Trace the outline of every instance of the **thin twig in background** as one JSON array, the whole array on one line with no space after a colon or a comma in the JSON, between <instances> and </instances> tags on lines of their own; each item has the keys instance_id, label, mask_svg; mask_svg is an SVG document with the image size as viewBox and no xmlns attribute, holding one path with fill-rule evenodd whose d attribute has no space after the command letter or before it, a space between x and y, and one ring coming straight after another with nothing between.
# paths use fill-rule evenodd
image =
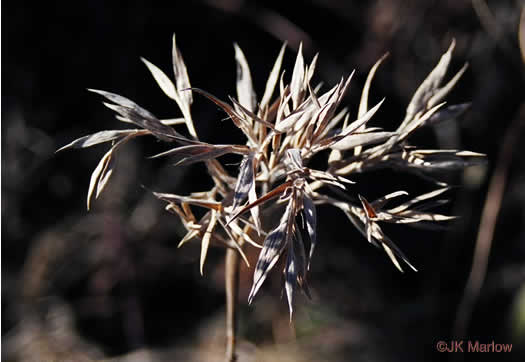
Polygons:
<instances>
[{"instance_id":1,"label":"thin twig in background","mask_svg":"<svg viewBox=\"0 0 525 362\"><path fill-rule=\"evenodd\" d=\"M520 46L521 56L521 58L525 64L525 6L524 4L521 10L521 12L520 23L518 31L518 38Z\"/></svg>"},{"instance_id":2,"label":"thin twig in background","mask_svg":"<svg viewBox=\"0 0 525 362\"><path fill-rule=\"evenodd\" d=\"M472 6L482 25L485 29L487 33L491 36L496 43L502 46L507 50L512 49L504 37L504 32L500 25L499 25L487 4L484 0L472 0Z\"/></svg>"},{"instance_id":3,"label":"thin twig in background","mask_svg":"<svg viewBox=\"0 0 525 362\"><path fill-rule=\"evenodd\" d=\"M522 104L520 111L505 133L497 164L491 179L483 209L475 247L472 265L468 280L458 308L454 328L454 335L459 338L463 338L472 315L473 308L480 295L481 288L485 280L488 262L496 224L501 205L510 164L512 159L512 155L522 129L525 124L525 104Z\"/></svg>"},{"instance_id":4,"label":"thin twig in background","mask_svg":"<svg viewBox=\"0 0 525 362\"><path fill-rule=\"evenodd\" d=\"M525 79L525 74L523 71L522 63L516 58L515 45L511 43L505 35L505 30L499 23L487 4L484 0L472 0L472 6L478 17L481 24L487 33L493 40L495 45L498 47L504 52L511 63L520 73L521 77Z\"/></svg>"}]
</instances>

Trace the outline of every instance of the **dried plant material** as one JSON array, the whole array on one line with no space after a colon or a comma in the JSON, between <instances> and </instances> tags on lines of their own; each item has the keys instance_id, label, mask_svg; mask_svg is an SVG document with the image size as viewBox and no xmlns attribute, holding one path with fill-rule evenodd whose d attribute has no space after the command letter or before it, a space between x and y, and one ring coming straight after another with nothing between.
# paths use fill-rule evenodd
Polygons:
<instances>
[{"instance_id":1,"label":"dried plant material","mask_svg":"<svg viewBox=\"0 0 525 362\"><path fill-rule=\"evenodd\" d=\"M286 190L291 184L291 181L281 185L277 187L263 196L256 200L257 201L252 202L244 207L232 216L232 218L228 222L228 224L245 212L257 206L266 202L283 194Z\"/></svg>"},{"instance_id":2,"label":"dried plant material","mask_svg":"<svg viewBox=\"0 0 525 362\"><path fill-rule=\"evenodd\" d=\"M235 209L247 198L249 191L252 187L255 181L254 172L254 165L253 163L254 159L253 154L249 154L243 158L239 170L239 174L235 188L233 202L233 209Z\"/></svg>"},{"instance_id":3,"label":"dried plant material","mask_svg":"<svg viewBox=\"0 0 525 362\"><path fill-rule=\"evenodd\" d=\"M401 196L405 196L409 193L405 191L396 191L379 198L372 202L371 205L374 209L379 209L384 207L388 201L396 198Z\"/></svg>"},{"instance_id":4,"label":"dried plant material","mask_svg":"<svg viewBox=\"0 0 525 362\"><path fill-rule=\"evenodd\" d=\"M303 162L301 157L300 150L296 149L291 149L286 152L285 160L284 158L284 163L287 168L290 172L302 171L303 169Z\"/></svg>"},{"instance_id":5,"label":"dried plant material","mask_svg":"<svg viewBox=\"0 0 525 362\"><path fill-rule=\"evenodd\" d=\"M201 275L203 275L203 271L204 265L206 259L207 253L214 228L217 221L217 214L215 210L212 210L210 220L208 224L207 228L202 239L201 253L200 260L200 271Z\"/></svg>"},{"instance_id":6,"label":"dried plant material","mask_svg":"<svg viewBox=\"0 0 525 362\"><path fill-rule=\"evenodd\" d=\"M260 253L259 258L254 271L254 281L248 299L248 303L251 304L255 296L265 280L269 272L276 263L289 240L291 236L293 224L292 222L294 209L293 200L290 200L286 209L278 225L266 238L264 242L262 251Z\"/></svg>"},{"instance_id":7,"label":"dried plant material","mask_svg":"<svg viewBox=\"0 0 525 362\"><path fill-rule=\"evenodd\" d=\"M129 134L128 136L122 139L114 145L112 147L101 159L93 172L91 176L90 182L88 190L87 201L87 210L89 210L91 203L92 195L96 187L96 193L95 198L99 198L98 197L106 185L113 172L114 163L113 159L114 154L118 149L122 145L132 138Z\"/></svg>"},{"instance_id":8,"label":"dried plant material","mask_svg":"<svg viewBox=\"0 0 525 362\"><path fill-rule=\"evenodd\" d=\"M123 118L136 125L149 131L159 139L168 142L174 140L169 136L181 136L174 129L161 123L153 114L126 98L112 93L100 90L90 89L90 91L97 93L117 104L113 104L103 103L109 108L120 114Z\"/></svg>"},{"instance_id":9,"label":"dried plant material","mask_svg":"<svg viewBox=\"0 0 525 362\"><path fill-rule=\"evenodd\" d=\"M452 120L457 118L463 114L470 106L470 103L462 103L464 104L453 105L445 107L432 115L429 119L424 125L434 125L444 121Z\"/></svg>"},{"instance_id":10,"label":"dried plant material","mask_svg":"<svg viewBox=\"0 0 525 362\"><path fill-rule=\"evenodd\" d=\"M427 107L431 107L437 104L444 99L444 98L455 86L468 67L468 64L465 64L451 80L444 86L436 89L434 93L427 103Z\"/></svg>"},{"instance_id":11,"label":"dried plant material","mask_svg":"<svg viewBox=\"0 0 525 362\"><path fill-rule=\"evenodd\" d=\"M246 59L244 54L238 45L235 42L234 46L235 52L235 59L237 63L237 96L239 103L253 113L255 111L256 103L256 96L253 87L251 75L249 67Z\"/></svg>"},{"instance_id":12,"label":"dried plant material","mask_svg":"<svg viewBox=\"0 0 525 362\"><path fill-rule=\"evenodd\" d=\"M354 149L368 145L380 143L392 137L397 133L393 132L370 132L368 133L357 133L349 135L334 143L331 148L335 150L344 151Z\"/></svg>"},{"instance_id":13,"label":"dried plant material","mask_svg":"<svg viewBox=\"0 0 525 362\"><path fill-rule=\"evenodd\" d=\"M173 67L176 84L176 88L178 96L176 101L186 121L186 127L193 138L197 138L197 134L193 122L190 111L191 104L193 103L193 98L189 79L186 66L179 49L176 44L176 37L174 33L172 40L172 57Z\"/></svg>"},{"instance_id":14,"label":"dried plant material","mask_svg":"<svg viewBox=\"0 0 525 362\"><path fill-rule=\"evenodd\" d=\"M381 57L374 65L371 69L364 84L360 101L358 112L358 117L362 117L368 110L368 101L371 84L377 70L381 64L388 55L387 53Z\"/></svg>"},{"instance_id":15,"label":"dried plant material","mask_svg":"<svg viewBox=\"0 0 525 362\"><path fill-rule=\"evenodd\" d=\"M437 92L442 81L445 76L452 57L452 52L455 47L455 41L453 41L446 53L441 58L436 66L419 87L414 94L407 108L405 120L411 120L418 112L427 108L427 102L430 100L433 95ZM430 108L433 105L428 105Z\"/></svg>"},{"instance_id":16,"label":"dried plant material","mask_svg":"<svg viewBox=\"0 0 525 362\"><path fill-rule=\"evenodd\" d=\"M194 91L201 94L213 102L223 110L230 118L233 122L240 130L244 132L247 137L252 143L256 143L254 135L249 121L242 117L236 112L234 108L207 92L203 90L197 88L193 88Z\"/></svg>"},{"instance_id":17,"label":"dried plant material","mask_svg":"<svg viewBox=\"0 0 525 362\"><path fill-rule=\"evenodd\" d=\"M449 190L450 190L450 187L443 187L445 188L437 189L435 190L421 195L390 210L391 212L396 213L401 212L406 210L410 207L416 204L436 197Z\"/></svg>"},{"instance_id":18,"label":"dried plant material","mask_svg":"<svg viewBox=\"0 0 525 362\"><path fill-rule=\"evenodd\" d=\"M295 64L292 75L291 83L290 86L291 96L294 108L297 108L301 101L303 96L304 88L304 78L305 68L304 61L302 53L302 44L301 42L298 52Z\"/></svg>"},{"instance_id":19,"label":"dried plant material","mask_svg":"<svg viewBox=\"0 0 525 362\"><path fill-rule=\"evenodd\" d=\"M173 194L166 193L162 193L152 192L158 198L171 203L183 203L203 207L208 209L212 209L218 211L222 211L222 205L220 202L213 200L200 199L196 198L181 196Z\"/></svg>"},{"instance_id":20,"label":"dried plant material","mask_svg":"<svg viewBox=\"0 0 525 362\"><path fill-rule=\"evenodd\" d=\"M262 119L255 114L253 112L246 108L244 106L234 99L230 97L231 102L236 106L240 113L243 113L245 119L254 120L260 123L273 130L275 129L274 125Z\"/></svg>"},{"instance_id":21,"label":"dried plant material","mask_svg":"<svg viewBox=\"0 0 525 362\"><path fill-rule=\"evenodd\" d=\"M139 106L134 102L122 96L113 93L95 89L88 89L88 91L96 93L101 95L110 101L120 106L132 109L138 114L144 118L156 118L153 114Z\"/></svg>"},{"instance_id":22,"label":"dried plant material","mask_svg":"<svg viewBox=\"0 0 525 362\"><path fill-rule=\"evenodd\" d=\"M178 147L150 157L154 158L170 156L180 159L174 164L179 166L191 164L192 163L204 161L216 158L229 153L240 154L244 154L249 152L249 148L244 146L230 145L216 145L200 143L201 144L196 144Z\"/></svg>"},{"instance_id":23,"label":"dried plant material","mask_svg":"<svg viewBox=\"0 0 525 362\"><path fill-rule=\"evenodd\" d=\"M179 118L181 117L178 118L162 119L160 121L163 125L171 126L183 124L187 121L183 118Z\"/></svg>"},{"instance_id":24,"label":"dried plant material","mask_svg":"<svg viewBox=\"0 0 525 362\"><path fill-rule=\"evenodd\" d=\"M431 211L446 202L441 195L449 189L445 183L432 179L435 175L483 162L484 155L470 151L426 149L409 144L411 136L422 127L457 118L469 107L468 103L446 106L443 100L467 69L466 65L442 86L451 61L454 42L415 92L407 108L405 118L390 130L367 126L385 100L369 108L369 98L372 81L386 55L377 61L368 74L354 119L348 107L340 106L350 86L353 72L325 91L321 84L313 88L311 83L317 61L317 54L309 63L304 60L301 44L290 77L281 69L286 45L283 45L271 70L259 106L248 62L239 45L234 45L237 74L236 83L237 97L224 101L198 88L191 88L188 73L174 37L172 50L174 81L149 61L142 59L164 93L178 104L183 117L161 120L129 99L110 92L91 90L111 101L105 104L116 113L119 120L136 125L142 129L103 131L77 139L60 149L83 148L106 142L116 142L100 161L92 175L88 193L88 209L93 195L98 198L114 171L116 149L133 137L149 135L178 146L152 157L170 156L178 166L204 161L213 182L212 189L183 196L170 193L153 193L167 204L166 209L178 217L187 232L178 246L198 239L201 243L199 270L202 275L210 246L218 246L237 251L233 254L249 263L242 248L253 247L260 249L248 300L251 304L263 284L276 265L282 265L283 288L292 320L294 308L294 295L298 288L309 296L307 273L311 267L314 251L320 248L317 233L321 216L316 208L317 204L328 204L340 209L371 245L382 249L400 271L405 264L416 270L405 255L381 229L382 222L434 228L455 218ZM386 167L400 171L413 172L442 186L438 189L405 201L408 195L407 191L394 191L371 202L353 190L352 174ZM246 144L209 144L198 139L191 115L192 92L201 94L223 110L246 138ZM224 154L239 154L240 164L237 172L231 176L217 159ZM328 163L323 169L314 169L308 164L312 158L326 152ZM279 222L268 231L262 227L276 209ZM192 207L206 208L206 214L198 221L193 213ZM174 128L184 128L192 137L185 137ZM285 259L282 264L277 263L281 256ZM261 245L254 232L263 240ZM330 195L323 192L331 187Z\"/></svg>"},{"instance_id":25,"label":"dried plant material","mask_svg":"<svg viewBox=\"0 0 525 362\"><path fill-rule=\"evenodd\" d=\"M363 88L359 106L358 113L359 118L363 116L368 110L368 101L371 84L376 72L380 65L388 55L388 53L386 53L376 62L369 72ZM357 145L359 146L354 147L354 154L357 155L361 152L363 146ZM359 129L362 131L367 127L363 126Z\"/></svg>"},{"instance_id":26,"label":"dried plant material","mask_svg":"<svg viewBox=\"0 0 525 362\"><path fill-rule=\"evenodd\" d=\"M316 209L314 203L308 196L304 195L303 198L303 208L302 212L305 222L307 231L310 241L310 249L308 259L308 265L307 267L309 271L313 253L317 242L316 230L317 226L317 216Z\"/></svg>"},{"instance_id":27,"label":"dried plant material","mask_svg":"<svg viewBox=\"0 0 525 362\"><path fill-rule=\"evenodd\" d=\"M278 80L284 54L286 47L286 42L282 47L275 62L267 81L265 89L260 105L260 111L264 110L270 103L271 98L273 94Z\"/></svg>"},{"instance_id":28,"label":"dried plant material","mask_svg":"<svg viewBox=\"0 0 525 362\"><path fill-rule=\"evenodd\" d=\"M148 68L151 73L159 86L166 95L175 101L180 102L179 95L177 90L172 82L165 73L153 64L148 61L144 58L140 58L145 64Z\"/></svg>"},{"instance_id":29,"label":"dried plant material","mask_svg":"<svg viewBox=\"0 0 525 362\"><path fill-rule=\"evenodd\" d=\"M138 130L112 130L110 131L102 131L89 135L79 138L68 144L62 147L55 152L58 152L70 148L86 148L95 145L119 139L131 134L141 132Z\"/></svg>"},{"instance_id":30,"label":"dried plant material","mask_svg":"<svg viewBox=\"0 0 525 362\"><path fill-rule=\"evenodd\" d=\"M294 293L298 272L296 262L295 260L294 243L292 238L288 251L287 260L284 272L285 274L285 289L289 307L290 321L292 321L293 309L293 299Z\"/></svg>"},{"instance_id":31,"label":"dried plant material","mask_svg":"<svg viewBox=\"0 0 525 362\"><path fill-rule=\"evenodd\" d=\"M177 91L180 92L180 99L182 100L185 107L189 108L193 102L192 94L191 89L189 92L188 90L191 86L187 71L187 69L183 59L181 53L176 44L176 37L173 33L172 42L172 53L173 67L176 84Z\"/></svg>"},{"instance_id":32,"label":"dried plant material","mask_svg":"<svg viewBox=\"0 0 525 362\"><path fill-rule=\"evenodd\" d=\"M261 224L259 207L255 206L251 208L250 207L250 211L254 225L255 230L256 230L258 235L261 235L263 233ZM248 193L248 199L249 203L253 204L258 198L256 190L256 183L252 182L251 186Z\"/></svg>"},{"instance_id":33,"label":"dried plant material","mask_svg":"<svg viewBox=\"0 0 525 362\"><path fill-rule=\"evenodd\" d=\"M306 259L303 240L300 232L297 232L299 226L295 224L296 231L289 242L286 266L284 270L285 288L289 308L290 322L292 322L294 303L294 293L298 285L308 298L311 298L306 278Z\"/></svg>"},{"instance_id":34,"label":"dried plant material","mask_svg":"<svg viewBox=\"0 0 525 362\"><path fill-rule=\"evenodd\" d=\"M335 144L340 142L353 133L362 126L366 124L370 120L380 107L384 101L384 99L371 109L365 113L362 117L353 122L349 125L342 132L337 135L328 138L318 142L317 152L326 148L331 147Z\"/></svg>"}]
</instances>

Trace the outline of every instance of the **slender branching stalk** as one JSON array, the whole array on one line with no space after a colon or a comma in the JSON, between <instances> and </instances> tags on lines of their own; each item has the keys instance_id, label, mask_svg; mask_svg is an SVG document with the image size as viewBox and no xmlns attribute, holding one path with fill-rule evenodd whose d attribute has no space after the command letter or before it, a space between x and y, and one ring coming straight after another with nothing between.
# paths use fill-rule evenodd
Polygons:
<instances>
[{"instance_id":1,"label":"slender branching stalk","mask_svg":"<svg viewBox=\"0 0 525 362\"><path fill-rule=\"evenodd\" d=\"M236 351L236 335L238 319L237 317L238 307L239 270L239 255L234 249L226 249L225 276L226 304L226 335L227 339L226 343L226 361L231 362L236 361L235 349Z\"/></svg>"}]
</instances>

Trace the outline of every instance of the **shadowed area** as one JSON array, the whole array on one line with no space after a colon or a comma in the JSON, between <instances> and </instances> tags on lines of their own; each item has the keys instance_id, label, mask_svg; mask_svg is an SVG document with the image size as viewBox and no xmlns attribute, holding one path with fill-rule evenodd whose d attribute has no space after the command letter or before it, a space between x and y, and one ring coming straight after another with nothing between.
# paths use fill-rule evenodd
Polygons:
<instances>
[{"instance_id":1,"label":"shadowed area","mask_svg":"<svg viewBox=\"0 0 525 362\"><path fill-rule=\"evenodd\" d=\"M290 325L286 296L281 296L282 274L272 271L251 305L247 306L259 249L245 248L251 269L241 262L238 361L436 361L446 359L520 361L525 357L525 213L525 166L522 156L525 68L518 41L525 39L521 1L342 1L275 1L217 0L163 3L158 1L49 3L19 0L3 2L2 45L2 361L222 361L224 352L224 249L210 248L202 277L199 271L200 242L194 240L177 249L187 230L150 191L188 194L212 187L202 163L178 167L168 158L147 158L170 149L151 137L124 144L105 190L86 212L86 198L91 174L108 146L54 152L77 138L103 130L127 128L101 103L102 97L86 90L93 88L117 93L136 102L163 120L182 116L176 104L159 89L140 57L146 58L172 76L171 37L175 32L192 84L224 100L236 92L235 42L243 49L259 99L283 41L289 42L282 64L289 81L300 42L307 62L320 52L314 84L322 81L327 89L357 70L343 103L350 106L351 119L357 115L361 90L372 65L389 51L373 80L369 105L387 98L369 125L392 132L402 120L413 93L455 38L456 46L448 74L455 74L468 61L469 67L447 100L452 104L472 103L458 119L418 131L411 142L435 148L465 149L487 154L487 163L442 177L454 186L448 196L453 202L438 207L440 213L460 216L447 228L419 229L396 225L381 225L387 233L419 271L399 273L380 249L373 248L341 211L327 205L317 206L317 243L308 280L312 300L296 294L294 320ZM411 198L435 189L435 185L412 174L383 169L350 176L355 185L347 185L347 196L359 204L358 194L372 200L398 190L407 190ZM497 217L480 291L467 312L461 336L454 324L469 275L484 206ZM216 144L244 144L243 135L214 103L194 92L193 117L200 140ZM439 340L449 343L459 340L514 345L511 354L437 353L436 345ZM500 173L501 199L484 205L492 178ZM240 155L226 155L220 161L235 176L242 159ZM279 212L262 225L268 233L278 225ZM515 134L512 148L502 152L510 134ZM313 157L310 165L324 164L327 160ZM287 258L279 261L273 271L282 270ZM205 215L196 210L197 220Z\"/></svg>"}]
</instances>

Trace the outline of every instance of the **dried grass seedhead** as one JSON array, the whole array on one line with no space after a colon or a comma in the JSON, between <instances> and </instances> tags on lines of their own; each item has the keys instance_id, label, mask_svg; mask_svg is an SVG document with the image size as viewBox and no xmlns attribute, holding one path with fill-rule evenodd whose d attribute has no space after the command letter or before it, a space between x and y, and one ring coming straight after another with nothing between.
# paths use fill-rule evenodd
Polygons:
<instances>
[{"instance_id":1,"label":"dried grass seedhead","mask_svg":"<svg viewBox=\"0 0 525 362\"><path fill-rule=\"evenodd\" d=\"M449 189L447 185L434 179L435 173L465 167L482 159L483 155L468 151L423 149L409 144L409 137L421 127L455 118L467 108L467 104L446 106L443 100L466 70L466 64L448 82L444 82L454 47L454 41L436 66L416 91L407 108L405 117L395 130L388 131L367 125L385 100L369 107L368 96L373 78L385 56L373 66L364 85L356 119L351 118L347 108L341 109L340 105L350 85L354 72L326 91L319 85L311 85L318 55L309 63L304 60L300 46L289 84L281 67L286 44L281 49L270 73L262 97L258 100L253 87L250 69L244 54L238 45L234 45L237 68L237 97L225 102L201 89L191 87L187 70L173 36L173 79L153 64L142 59L164 93L177 103L182 117L163 121L129 99L106 91L92 90L105 98L107 107L115 111L118 120L135 125L138 129L103 131L78 139L59 149L84 148L111 141L111 148L102 158L92 175L87 198L88 210L92 199L99 196L113 173L114 159L123 144L136 137L148 135L175 146L153 157L170 157L176 166L204 162L214 183L213 189L184 196L168 193L153 193L167 204L166 209L179 217L187 232L180 245L194 239L201 241L200 270L202 274L209 245L217 245L237 250L248 265L243 249L244 244L261 249L253 276L253 285L248 299L251 303L270 272L284 256L284 288L292 318L294 293L297 286L309 297L307 276L317 242L317 204L329 204L340 209L371 244L384 250L400 271L403 263L416 270L399 248L385 235L380 226L384 222L430 227L454 218L428 211L446 201L435 199ZM346 196L353 182L347 178L353 174L384 167L413 172L440 185L439 189L388 208L387 202L408 196L408 191L397 191L370 202L362 195L352 198ZM194 92L204 96L221 108L246 137L246 144L210 144L199 140L191 113ZM261 221L270 202L283 210L278 222L271 230L264 230ZM238 174L230 175L217 159L224 154L238 154L241 159ZM308 167L309 160L320 151L328 154L328 164L321 170ZM196 207L207 209L205 215L198 220L191 210ZM254 230L265 239L262 245L251 238Z\"/></svg>"}]
</instances>

